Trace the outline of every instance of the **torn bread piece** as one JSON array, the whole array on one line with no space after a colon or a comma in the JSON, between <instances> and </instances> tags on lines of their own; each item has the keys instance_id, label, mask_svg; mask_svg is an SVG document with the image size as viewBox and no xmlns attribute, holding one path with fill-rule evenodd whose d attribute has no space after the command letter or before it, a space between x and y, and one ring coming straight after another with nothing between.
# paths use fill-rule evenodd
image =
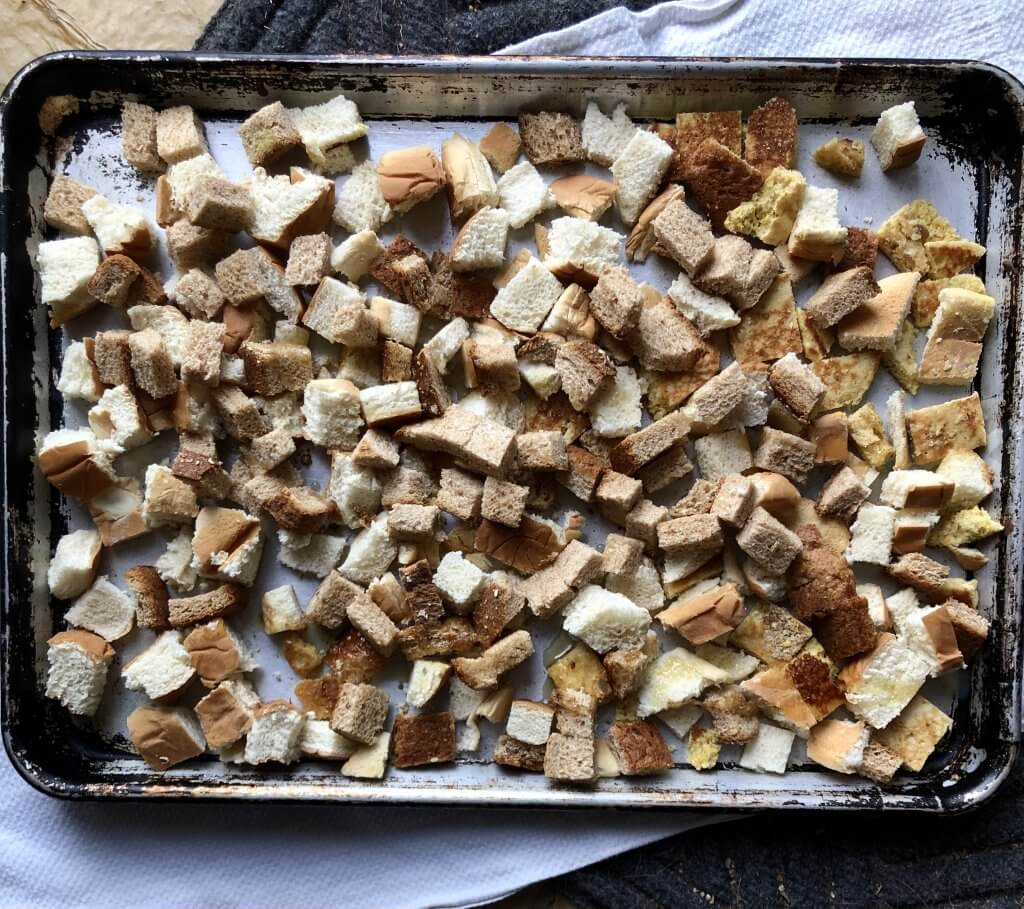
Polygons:
<instances>
[{"instance_id":1,"label":"torn bread piece","mask_svg":"<svg viewBox=\"0 0 1024 909\"><path fill-rule=\"evenodd\" d=\"M612 163L610 168L617 186L616 201L617 209L624 223L630 226L634 224L649 201L655 196L663 178L674 156L674 148L652 133L638 130L632 137Z\"/></svg>"},{"instance_id":2,"label":"torn bread piece","mask_svg":"<svg viewBox=\"0 0 1024 909\"><path fill-rule=\"evenodd\" d=\"M626 105L622 103L616 105L610 117L603 114L595 102L589 101L582 124L581 140L588 159L604 166L610 166L623 151L638 130L626 112Z\"/></svg>"},{"instance_id":3,"label":"torn bread piece","mask_svg":"<svg viewBox=\"0 0 1024 909\"><path fill-rule=\"evenodd\" d=\"M566 216L553 220L547 238L547 249L543 257L543 264L558 278L577 282L587 287L592 287L606 268L620 264L623 236L615 231L585 219Z\"/></svg>"},{"instance_id":4,"label":"torn bread piece","mask_svg":"<svg viewBox=\"0 0 1024 909\"><path fill-rule=\"evenodd\" d=\"M550 189L532 163L525 161L515 165L507 170L497 182L497 190L501 209L507 212L510 227L520 229L543 212L556 204L556 198L553 191L554 183Z\"/></svg>"},{"instance_id":5,"label":"torn bread piece","mask_svg":"<svg viewBox=\"0 0 1024 909\"><path fill-rule=\"evenodd\" d=\"M838 342L847 350L875 350L892 351L904 326L920 276L916 271L884 277L878 281L879 293L845 317L838 324Z\"/></svg>"},{"instance_id":6,"label":"torn bread piece","mask_svg":"<svg viewBox=\"0 0 1024 909\"><path fill-rule=\"evenodd\" d=\"M332 216L334 222L352 234L367 230L376 232L393 217L393 211L381 192L376 164L370 159L353 166L350 176L336 193L336 201Z\"/></svg>"},{"instance_id":7,"label":"torn bread piece","mask_svg":"<svg viewBox=\"0 0 1024 909\"><path fill-rule=\"evenodd\" d=\"M498 190L489 164L477 146L457 132L441 143L441 159L447 182L448 201L453 222L458 221L486 207L496 207L499 203Z\"/></svg>"}]
</instances>

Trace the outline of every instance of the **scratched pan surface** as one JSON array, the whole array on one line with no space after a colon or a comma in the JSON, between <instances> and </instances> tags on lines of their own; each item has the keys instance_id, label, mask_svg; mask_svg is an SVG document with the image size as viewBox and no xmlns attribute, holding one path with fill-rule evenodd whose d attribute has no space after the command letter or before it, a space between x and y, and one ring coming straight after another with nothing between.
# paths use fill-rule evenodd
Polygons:
<instances>
[{"instance_id":1,"label":"scratched pan surface","mask_svg":"<svg viewBox=\"0 0 1024 909\"><path fill-rule=\"evenodd\" d=\"M458 59L383 59L271 58L124 54L57 54L32 64L9 86L2 113L0 264L3 298L5 560L2 628L3 734L7 751L28 781L57 796L84 798L184 797L579 807L888 808L955 812L977 804L995 791L1016 755L1020 734L1020 532L1021 378L1017 368L1021 249L1019 202L1024 111L1020 84L996 68L967 63L500 58ZM44 570L59 534L87 524L82 512L53 496L31 466L35 438L51 428L84 424L85 408L62 401L52 388L68 341L118 324L119 315L102 309L73 322L66 333L47 331L29 257L45 234L40 215L48 177L56 168L92 185L107 196L152 210L152 186L121 161L117 112L123 100L194 104L206 124L211 151L231 178L249 170L235 133L239 120L272 98L293 106L321 101L340 91L356 102L372 128L360 154L376 158L389 148L439 143L455 129L478 139L494 120L514 118L519 110L560 108L581 115L588 98L608 107L622 100L634 118L670 120L678 110L750 109L775 94L789 97L801 117L799 167L814 185L839 186L844 224L877 225L890 211L919 196L933 200L961 233L988 245L978 272L1000 305L988 337L978 385L991 429L986 456L998 478L990 509L1000 513L1010 532L987 547L992 561L978 576L983 611L992 619L993 633L982 656L967 674L930 682L924 693L954 717L954 729L921 773L901 776L888 787L820 771L807 762L799 739L784 777L753 774L736 767L737 749L725 750L717 771L698 773L684 766L685 746L675 741L677 768L661 777L605 780L586 790L552 786L542 776L508 773L487 761L496 731L483 722L483 745L451 766L419 771L393 771L379 784L347 780L332 763L306 762L287 770L252 769L201 759L157 776L125 747L124 718L141 700L118 684L119 666L146 645L152 633L137 631L119 646L103 708L93 723L79 723L42 694L46 638L59 626L66 604L48 599ZM931 140L917 166L883 177L871 152L861 181L843 183L814 165L809 153L836 133L865 139L880 110L914 98ZM289 696L296 677L259 627L257 595L237 625L262 667L252 677L263 698ZM452 231L440 196L400 221L400 229L427 250L448 247ZM159 532L105 554L101 570L111 576L158 555L169 536ZM536 628L537 655L509 678L521 697L543 695L543 649L558 633L551 624ZM316 583L277 566L276 539L271 531L255 590L291 582L304 602ZM67 93L81 100L80 111L63 122L55 139L42 136L36 114L44 98ZM174 453L165 440L121 458L122 472L140 477L146 463ZM641 271L643 279L664 291L675 275L654 257ZM608 526L567 498L557 514L575 507L587 516L588 541L599 547ZM383 680L396 706L404 701L402 670L397 668ZM870 397L880 406L896 386L882 369ZM915 407L961 394L930 388L912 400ZM306 479L323 484L327 466L315 454ZM531 243L528 228L514 234L509 253ZM399 229L393 223L381 231L386 241ZM796 288L801 303L812 288Z\"/></svg>"}]
</instances>

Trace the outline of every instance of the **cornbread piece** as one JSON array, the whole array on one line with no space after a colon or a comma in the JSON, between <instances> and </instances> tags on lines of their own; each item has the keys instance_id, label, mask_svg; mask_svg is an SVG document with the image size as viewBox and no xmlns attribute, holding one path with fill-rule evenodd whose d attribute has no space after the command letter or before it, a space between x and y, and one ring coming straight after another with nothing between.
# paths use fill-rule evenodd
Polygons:
<instances>
[{"instance_id":1,"label":"cornbread piece","mask_svg":"<svg viewBox=\"0 0 1024 909\"><path fill-rule=\"evenodd\" d=\"M942 290L948 288L955 288L967 290L982 294L986 293L983 281L973 274L959 274L949 278L919 281L912 304L912 317L915 325L921 329L929 326L939 304L939 295Z\"/></svg>"},{"instance_id":2,"label":"cornbread piece","mask_svg":"<svg viewBox=\"0 0 1024 909\"><path fill-rule=\"evenodd\" d=\"M833 173L843 176L859 177L862 171L864 160L864 143L859 140L842 137L838 137L830 140L814 151L813 156L816 163Z\"/></svg>"},{"instance_id":3,"label":"cornbread piece","mask_svg":"<svg viewBox=\"0 0 1024 909\"><path fill-rule=\"evenodd\" d=\"M927 242L957 240L957 234L951 223L941 216L932 204L922 199L918 199L902 207L887 218L878 231L879 248L901 272L915 271L926 275L929 270L929 262L925 246Z\"/></svg>"},{"instance_id":4,"label":"cornbread piece","mask_svg":"<svg viewBox=\"0 0 1024 909\"><path fill-rule=\"evenodd\" d=\"M265 106L246 119L239 128L239 136L248 159L254 167L264 167L291 151L297 149L302 143L302 139L295 127L288 111L279 101Z\"/></svg>"},{"instance_id":5,"label":"cornbread piece","mask_svg":"<svg viewBox=\"0 0 1024 909\"><path fill-rule=\"evenodd\" d=\"M862 482L855 472L845 465L837 470L823 486L816 505L818 512L823 515L834 515L846 520L850 519L870 494L870 488Z\"/></svg>"},{"instance_id":6,"label":"cornbread piece","mask_svg":"<svg viewBox=\"0 0 1024 909\"><path fill-rule=\"evenodd\" d=\"M174 164L207 152L206 142L201 123L192 107L183 105L164 109L157 114L156 133L157 149L160 157L169 164Z\"/></svg>"},{"instance_id":7,"label":"cornbread piece","mask_svg":"<svg viewBox=\"0 0 1024 909\"><path fill-rule=\"evenodd\" d=\"M519 132L523 150L530 162L536 166L543 166L584 160L585 155L580 124L566 113L541 112L536 114L524 113L520 114L518 120Z\"/></svg>"},{"instance_id":8,"label":"cornbread piece","mask_svg":"<svg viewBox=\"0 0 1024 909\"><path fill-rule=\"evenodd\" d=\"M966 546L1002 531L1004 527L979 506L955 512L943 518L929 535L929 544L935 546L944 546L949 548Z\"/></svg>"},{"instance_id":9,"label":"cornbread piece","mask_svg":"<svg viewBox=\"0 0 1024 909\"><path fill-rule=\"evenodd\" d=\"M643 775L661 772L672 768L673 762L672 756L656 726L650 721L620 721L613 723L609 729L609 742L622 773L628 776Z\"/></svg>"},{"instance_id":10,"label":"cornbread piece","mask_svg":"<svg viewBox=\"0 0 1024 909\"><path fill-rule=\"evenodd\" d=\"M715 731L702 727L692 726L687 733L687 762L697 770L704 770L713 768L717 764L721 748L721 744Z\"/></svg>"},{"instance_id":11,"label":"cornbread piece","mask_svg":"<svg viewBox=\"0 0 1024 909\"><path fill-rule=\"evenodd\" d=\"M890 442L884 426L873 404L869 402L850 416L848 423L850 438L864 459L876 470L883 470L893 456L894 449Z\"/></svg>"},{"instance_id":12,"label":"cornbread piece","mask_svg":"<svg viewBox=\"0 0 1024 909\"><path fill-rule=\"evenodd\" d=\"M838 326L839 343L848 350L893 350L908 314L920 275L914 271L882 278L878 283L879 293L850 314L844 317Z\"/></svg>"},{"instance_id":13,"label":"cornbread piece","mask_svg":"<svg viewBox=\"0 0 1024 909\"><path fill-rule=\"evenodd\" d=\"M371 685L359 683L346 683L340 688L337 702L331 715L329 723L332 730L348 738L366 745L372 744L382 731L387 717L389 702L388 695L383 691Z\"/></svg>"},{"instance_id":14,"label":"cornbread piece","mask_svg":"<svg viewBox=\"0 0 1024 909\"><path fill-rule=\"evenodd\" d=\"M740 156L742 143L742 112L737 111L716 111L707 113L685 112L676 114L674 139L678 157L678 177L687 178L687 167L690 156L708 137L714 139L736 155Z\"/></svg>"},{"instance_id":15,"label":"cornbread piece","mask_svg":"<svg viewBox=\"0 0 1024 909\"><path fill-rule=\"evenodd\" d=\"M812 363L811 368L825 386L826 391L820 406L823 411L859 404L870 387L878 370L880 356L874 352L863 352L844 356L827 357Z\"/></svg>"},{"instance_id":16,"label":"cornbread piece","mask_svg":"<svg viewBox=\"0 0 1024 909\"><path fill-rule=\"evenodd\" d=\"M141 627L161 630L168 627L168 592L166 586L154 566L138 565L125 571L124 577L135 598L136 622Z\"/></svg>"},{"instance_id":17,"label":"cornbread piece","mask_svg":"<svg viewBox=\"0 0 1024 909\"><path fill-rule=\"evenodd\" d=\"M763 176L753 167L724 145L712 138L706 138L687 155L686 176L689 187L715 228L720 231L724 229L724 222L729 212L752 197L763 183Z\"/></svg>"},{"instance_id":18,"label":"cornbread piece","mask_svg":"<svg viewBox=\"0 0 1024 909\"><path fill-rule=\"evenodd\" d=\"M766 180L749 201L740 204L727 215L725 222L726 229L734 233L755 236L766 244L773 245L784 243L788 237L802 203L806 182L799 172L780 167L764 172Z\"/></svg>"},{"instance_id":19,"label":"cornbread piece","mask_svg":"<svg viewBox=\"0 0 1024 909\"><path fill-rule=\"evenodd\" d=\"M802 484L806 482L808 475L813 468L816 451L816 445L799 437L766 426L762 431L760 443L754 454L754 465L763 470L781 474L795 483Z\"/></svg>"},{"instance_id":20,"label":"cornbread piece","mask_svg":"<svg viewBox=\"0 0 1024 909\"><path fill-rule=\"evenodd\" d=\"M874 277L872 269L865 266L857 266L828 276L806 305L805 310L819 328L826 328L836 325L843 319L875 298L881 291L881 287Z\"/></svg>"},{"instance_id":21,"label":"cornbread piece","mask_svg":"<svg viewBox=\"0 0 1024 909\"><path fill-rule=\"evenodd\" d=\"M821 188L808 185L805 190L803 203L791 231L787 247L790 255L808 260L837 263L842 259L845 249L848 230L840 224L838 217L838 190L831 188Z\"/></svg>"},{"instance_id":22,"label":"cornbread piece","mask_svg":"<svg viewBox=\"0 0 1024 909\"><path fill-rule=\"evenodd\" d=\"M882 170L887 171L907 166L918 159L926 141L926 137L920 125L913 101L908 101L883 111L870 137Z\"/></svg>"},{"instance_id":23,"label":"cornbread piece","mask_svg":"<svg viewBox=\"0 0 1024 909\"><path fill-rule=\"evenodd\" d=\"M726 584L689 598L682 598L657 615L658 620L666 628L671 627L692 644L704 644L730 632L739 625L743 618L743 601L734 584Z\"/></svg>"},{"instance_id":24,"label":"cornbread piece","mask_svg":"<svg viewBox=\"0 0 1024 909\"><path fill-rule=\"evenodd\" d=\"M907 427L915 465L926 466L939 463L950 452L956 450L968 450L984 447L987 442L983 412L978 393L969 396L918 409L906 415Z\"/></svg>"},{"instance_id":25,"label":"cornbread piece","mask_svg":"<svg viewBox=\"0 0 1024 909\"><path fill-rule=\"evenodd\" d=\"M860 509L851 528L852 536L846 555L847 561L851 563L862 562L887 566L890 559L895 516L894 510L886 506L864 504Z\"/></svg>"},{"instance_id":26,"label":"cornbread piece","mask_svg":"<svg viewBox=\"0 0 1024 909\"><path fill-rule=\"evenodd\" d=\"M761 507L756 507L741 531L737 534L736 541L739 547L751 558L771 574L779 575L784 573L803 548L800 538Z\"/></svg>"}]
</instances>

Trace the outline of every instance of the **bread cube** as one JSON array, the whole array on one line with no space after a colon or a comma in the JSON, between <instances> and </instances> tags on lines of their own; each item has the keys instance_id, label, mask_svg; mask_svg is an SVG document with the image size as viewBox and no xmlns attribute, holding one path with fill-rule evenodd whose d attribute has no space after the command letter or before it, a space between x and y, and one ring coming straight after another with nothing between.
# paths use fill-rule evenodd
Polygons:
<instances>
[{"instance_id":1,"label":"bread cube","mask_svg":"<svg viewBox=\"0 0 1024 909\"><path fill-rule=\"evenodd\" d=\"M107 669L114 656L114 649L101 636L75 629L58 633L47 640L47 670L46 696L57 700L73 714L83 716L91 716L96 713L105 688Z\"/></svg>"}]
</instances>

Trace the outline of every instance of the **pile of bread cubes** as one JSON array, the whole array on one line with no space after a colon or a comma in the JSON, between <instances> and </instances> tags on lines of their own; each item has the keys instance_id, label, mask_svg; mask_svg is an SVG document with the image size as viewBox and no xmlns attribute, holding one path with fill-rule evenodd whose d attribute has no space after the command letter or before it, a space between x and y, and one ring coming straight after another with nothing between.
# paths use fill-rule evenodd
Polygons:
<instances>
[{"instance_id":1,"label":"pile of bread cubes","mask_svg":"<svg viewBox=\"0 0 1024 909\"><path fill-rule=\"evenodd\" d=\"M126 720L133 747L157 771L210 751L226 762L287 765L308 757L339 762L343 775L370 780L479 751L482 720L499 726L493 761L565 783L666 772L677 764L665 733L686 743L685 764L713 768L723 745L740 745L738 767L781 774L799 736L812 763L887 783L901 767L918 772L952 723L920 690L927 679L965 667L989 634L974 581L950 572L951 560L970 573L988 561L975 544L1003 529L981 504L993 489L980 396L969 394L995 304L971 269L984 253L924 199L899 207L876 230L840 224L837 189L811 186L794 167L799 125L792 105L776 97L751 112L678 113L675 123L634 124L621 104L608 115L589 102L583 121L549 110L494 124L477 144L456 132L435 147L402 148L365 161L366 122L346 97L302 108L266 105L238 128L252 173L232 182L213 159L194 109L123 105L123 158L155 181L156 213L112 201L62 173L51 182L44 220L62 235L37 247L41 297L55 329L100 304L123 311L125 326L68 343L57 387L89 405L88 428L53 430L38 442L38 470L93 521L58 540L47 575L68 627L49 639L47 694L83 718L98 711L117 643L138 626L151 642L120 669L120 684L148 698ZM293 700L262 700L248 678L256 663L231 620L260 599L263 625L298 676ZM871 138L882 172L914 163L927 140L911 101L882 112ZM383 246L380 229L443 191L457 234L448 251L425 252L400 233ZM545 655L547 701L518 699L507 674L534 656L536 630L561 625L560 639ZM963 396L911 410L899 389L881 413L863 400L881 366L911 395L923 385L963 386ZM169 527L164 554L113 579L99 573L103 550ZM277 534L282 570L318 578L316 593L302 604L291 585L253 590L267 535ZM864 143L837 137L813 153L818 165L855 180L864 166ZM176 433L177 454L135 478L119 473L119 455ZM679 268L667 291L636 282L629 266L655 255ZM326 489L307 483L301 471L317 448L331 460ZM404 704L374 683L405 660ZM614 526L600 551L586 541L592 513ZM509 234L532 225L535 248L509 255ZM161 240L176 268L168 277L147 269ZM799 308L792 287L816 273L817 288ZM601 178L566 166L585 162L609 169ZM875 278L878 250L898 272ZM884 596L881 574L899 588Z\"/></svg>"}]
</instances>

